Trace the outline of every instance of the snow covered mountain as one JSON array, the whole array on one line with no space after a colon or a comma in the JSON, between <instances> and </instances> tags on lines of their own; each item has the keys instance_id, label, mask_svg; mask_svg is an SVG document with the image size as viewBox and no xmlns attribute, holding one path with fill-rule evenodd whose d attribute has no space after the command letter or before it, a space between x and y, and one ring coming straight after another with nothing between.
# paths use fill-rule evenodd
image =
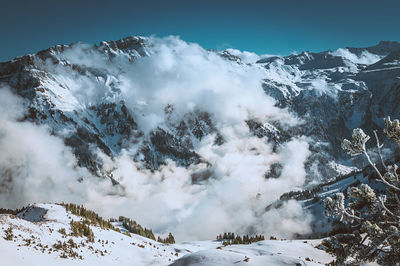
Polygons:
<instances>
[{"instance_id":1,"label":"snow covered mountain","mask_svg":"<svg viewBox=\"0 0 400 266\"><path fill-rule=\"evenodd\" d=\"M188 166L204 161L196 149L196 143L207 135L214 134L217 145L224 142L212 113L197 109L182 115L178 121L169 120L168 115L174 111L174 101L163 106L167 123L150 129L142 128L136 123L141 111L139 107L127 107L126 98L120 97L125 75L129 70L129 63L134 64L140 57L150 57L157 52L155 41L141 37L129 37L116 41L103 42L92 47L84 44L76 44L56 46L32 55L26 55L0 65L0 82L10 87L29 101L29 112L24 119L48 125L55 134L63 137L66 145L72 147L80 165L99 175L102 164L93 148L97 148L109 156L118 156L122 149L129 147L132 142L140 142L133 159L143 161L148 168L156 169L169 158L179 165ZM400 44L396 42L382 42L375 46L364 48L347 48L318 53L305 52L288 56L276 56L261 58L255 62L244 64L240 54L235 55L229 50L218 53L225 59L233 61L244 68L251 64L263 69L262 83L265 92L277 101L276 106L287 108L304 121L306 125L284 128L277 121L267 122L247 119L248 127L256 136L278 144L296 136L306 136L311 138L310 142L312 154L306 163L310 180L318 176L324 180L335 177L340 171L334 162L345 160L338 143L356 127L370 129L382 126L381 118L388 115L396 116L400 113L397 103L399 98ZM102 87L100 92L94 90L92 86ZM84 97L80 89L89 91ZM111 68L104 64L102 60L107 60ZM137 105L149 103L137 101Z\"/></svg>"},{"instance_id":2,"label":"snow covered mountain","mask_svg":"<svg viewBox=\"0 0 400 266\"><path fill-rule=\"evenodd\" d=\"M334 173L327 171L326 164L330 164L334 161L339 162L347 159L341 149L340 144L343 139L349 136L354 128L360 127L369 132L383 127L383 117L388 116L399 117L399 110L397 105L399 89L400 66L396 60L399 54L400 44L396 42L380 42L378 45L366 48L348 48L318 53L304 52L298 55L292 55L285 57L275 57L258 60L258 63L264 66L268 73L263 85L266 93L274 97L278 102L279 106L286 107L307 121L306 135L314 139L311 145L311 150L315 152L310 158L309 164L316 166L308 169L318 169L325 178L334 177ZM314 159L322 163L316 165Z\"/></svg>"},{"instance_id":3,"label":"snow covered mountain","mask_svg":"<svg viewBox=\"0 0 400 266\"><path fill-rule=\"evenodd\" d=\"M161 233L172 231L181 239L209 239L222 231L234 231L238 233L276 233L282 237L310 234L312 218L300 205L290 201L273 213L264 211L267 205L274 204L283 193L309 188L356 170L349 165L364 166L362 162L351 161L340 148L341 140L349 137L353 128L361 127L371 135L372 130L383 126L383 116L399 117L400 61L400 42L381 42L375 46L364 48L346 48L318 53L308 52L286 56L262 56L230 49L223 51L210 51L175 37L161 39L131 36L117 41L105 41L93 46L82 43L55 46L35 54L22 56L0 64L0 122L3 126L0 136L0 202L16 207L33 202L73 202L84 203L107 216L120 212L140 218L143 223Z\"/></svg>"}]
</instances>

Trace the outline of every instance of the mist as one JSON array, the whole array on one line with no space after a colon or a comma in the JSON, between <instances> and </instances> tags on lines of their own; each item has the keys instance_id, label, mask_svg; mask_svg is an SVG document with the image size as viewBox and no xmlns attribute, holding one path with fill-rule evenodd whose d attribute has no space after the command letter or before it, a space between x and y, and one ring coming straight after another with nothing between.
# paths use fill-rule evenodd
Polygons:
<instances>
[{"instance_id":1,"label":"mist","mask_svg":"<svg viewBox=\"0 0 400 266\"><path fill-rule=\"evenodd\" d=\"M294 138L275 149L267 139L254 136L245 122L250 119L265 123L280 122L283 128L304 123L285 109L275 107L275 101L264 93L260 82L267 72L257 65L241 65L223 58L215 52L208 51L196 44L185 42L176 37L158 38L147 38L146 52L147 56L136 58L133 63L123 54L117 54L111 59L106 55L83 44L75 44L65 51L57 55L64 64L54 64L49 60L36 62L37 67L52 74L54 82L49 85L62 96L54 100L59 108L66 112L83 110L100 101L124 101L145 137L157 127L166 128L199 111L210 112L214 124L225 141L222 145L215 145L216 134L210 134L199 140L193 139L194 147L204 163L183 167L170 160L155 171L147 170L141 161L135 161L133 157L141 142L132 143L112 158L97 150L93 150L102 160L102 171L110 173L120 185L114 187L108 179L94 177L85 169L77 166L77 161L70 148L65 145L61 137L69 134L68 130L55 136L48 126L21 121L27 110L27 103L6 88L0 90L0 149L1 189L0 198L2 207L14 207L35 202L70 202L81 203L107 217L127 216L152 229L159 234L173 233L177 240L195 240L212 239L218 234L229 231L241 234L254 233L290 238L297 233L304 234L310 232L309 222L311 218L296 201L289 201L280 208L266 213L265 208L286 192L300 189L305 181L304 163L310 154L306 137ZM102 74L78 75L71 71L71 64L93 68ZM264 177L277 162L283 167L279 177L269 178ZM235 51L249 62L257 60L257 55ZM193 176L208 176L199 182L193 182ZM173 112L167 115L164 110L168 106L173 106Z\"/></svg>"}]
</instances>

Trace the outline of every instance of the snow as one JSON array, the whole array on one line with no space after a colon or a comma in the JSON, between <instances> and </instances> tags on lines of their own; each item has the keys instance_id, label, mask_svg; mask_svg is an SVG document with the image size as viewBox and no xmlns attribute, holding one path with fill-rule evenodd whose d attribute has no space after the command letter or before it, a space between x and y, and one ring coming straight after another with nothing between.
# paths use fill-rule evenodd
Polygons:
<instances>
[{"instance_id":1,"label":"snow","mask_svg":"<svg viewBox=\"0 0 400 266\"><path fill-rule=\"evenodd\" d=\"M0 255L2 259L2 265L10 266L17 265L99 265L170 265L221 265L283 265L320 265L330 262L333 258L323 251L315 248L320 240L267 240L247 245L232 245L223 247L220 241L197 241L166 245L134 234L130 237L112 230L105 230L95 226L90 226L95 236L94 243L85 243L86 238L69 236L69 224L71 220L78 221L83 219L65 211L64 207L54 204L37 204L31 206L16 216L5 214L0 215L1 230L0 247ZM60 258L61 252L51 248L58 241L65 242L72 238L74 242L81 245L74 249L83 258ZM13 240L9 241L4 239L4 231L10 227L13 229ZM62 227L66 230L66 236L59 232Z\"/></svg>"},{"instance_id":2,"label":"snow","mask_svg":"<svg viewBox=\"0 0 400 266\"><path fill-rule=\"evenodd\" d=\"M330 262L333 258L321 250L314 248L320 241L312 240L267 240L247 245L235 245L224 247L220 249L202 249L196 252L187 255L175 261L172 265L176 266L181 265L253 265L320 265Z\"/></svg>"}]
</instances>

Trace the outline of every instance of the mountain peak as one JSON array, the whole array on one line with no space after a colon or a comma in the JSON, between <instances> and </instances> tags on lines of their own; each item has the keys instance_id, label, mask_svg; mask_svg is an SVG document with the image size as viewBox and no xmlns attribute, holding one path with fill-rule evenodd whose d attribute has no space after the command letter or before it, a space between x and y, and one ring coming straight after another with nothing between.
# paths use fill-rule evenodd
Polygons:
<instances>
[{"instance_id":1,"label":"mountain peak","mask_svg":"<svg viewBox=\"0 0 400 266\"><path fill-rule=\"evenodd\" d=\"M361 55L363 51L367 51L371 53L383 56L385 56L394 51L400 50L400 43L396 41L380 41L378 44L373 46L362 48L346 47L349 51L356 54L357 55Z\"/></svg>"},{"instance_id":2,"label":"mountain peak","mask_svg":"<svg viewBox=\"0 0 400 266\"><path fill-rule=\"evenodd\" d=\"M117 40L102 41L97 47L97 45L93 46L101 50L111 50L114 52L118 50L125 52L129 52L136 51L142 56L146 55L145 50L144 52L143 48L145 45L146 38L145 37L137 36L130 36Z\"/></svg>"}]
</instances>

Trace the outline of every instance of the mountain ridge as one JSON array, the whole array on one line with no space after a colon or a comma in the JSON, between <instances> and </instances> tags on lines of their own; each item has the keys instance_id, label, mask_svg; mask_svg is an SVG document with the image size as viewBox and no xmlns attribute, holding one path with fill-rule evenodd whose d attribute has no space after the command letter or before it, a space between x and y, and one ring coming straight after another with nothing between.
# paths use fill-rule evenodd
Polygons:
<instances>
[{"instance_id":1,"label":"mountain ridge","mask_svg":"<svg viewBox=\"0 0 400 266\"><path fill-rule=\"evenodd\" d=\"M366 52L375 54L382 57L379 61L365 68L362 66L351 65L349 59L343 56L332 55L332 51L326 51L317 53L303 52L298 55L291 55L283 57L268 57L266 62L264 59L259 59L256 64L261 65L271 73L281 66L284 72L287 72L286 68L289 67L292 74L288 74L292 80L299 80L300 82L285 84L285 74L283 80L275 81L267 78L263 85L266 93L276 99L279 107L286 107L290 106L291 111L301 116L305 116L306 110L304 108L305 104L297 104L293 99L299 99L299 101L314 99L318 101L324 101L333 102L330 98L324 99L325 95L329 95L331 87L333 94L342 94L349 90L347 87L353 87L350 91L359 90L351 95L360 95L362 101L367 101L368 95L365 83L365 76L369 76L366 71L375 68L383 70L382 65L393 57L400 51L400 43L393 41L382 41L374 46L363 48L344 48L358 56ZM26 69L26 66L34 66L37 59L45 62L49 60L54 64L68 64L68 61L56 57L64 53L80 43L73 43L69 45L57 45L39 52L33 55L29 55L18 57L11 61L0 63L0 82L18 90L18 93L24 97L33 98L35 93L46 93L45 85L43 87L42 80L47 77L46 70L40 70L36 73ZM92 46L84 44L84 50L89 50L101 51L111 60L119 53L127 57L131 63L138 57L149 56L147 49L149 39L145 37L131 36L127 37L116 41L103 41ZM89 138L91 143L96 143L106 154L111 155L114 149L93 134L84 133L85 129L81 128L76 137L71 138L66 140L66 144L73 147L80 143L79 139L85 138ZM114 103L110 103L121 110L113 113L121 117L121 122L116 127L121 129L124 123L131 125L130 130L137 130L137 126L131 115L130 117L124 104ZM41 116L45 120L52 115L44 110L37 112L37 109L31 108L26 118L34 120ZM101 71L91 67L82 69L78 64L71 64L72 69L82 74L87 73L102 76ZM308 89L315 85L313 79L322 82L321 87L328 87L323 89L322 93L318 90ZM152 159L148 155L147 166L154 167L159 165L158 159ZM92 172L96 168L95 163L96 159L92 158L87 162L80 165L90 166ZM71 121L71 117L65 117L62 110L55 110L64 122ZM130 133L123 133L129 128L119 130L125 137L129 137ZM335 153L334 159L338 159L337 152L332 150L328 153ZM338 137L329 141L332 143L338 143ZM311 106L318 104L313 100L308 104ZM340 136L348 135L350 128L347 128L346 132ZM162 134L164 139L168 134L160 132L155 135ZM84 151L80 150L74 153L78 156ZM337 90L337 82L341 87L346 89ZM211 127L210 122L206 122L207 127ZM279 62L281 58L284 59L283 64ZM398 71L390 69L396 75ZM347 83L341 83L347 80L352 79ZM109 105L105 102L102 108ZM347 73L343 68L348 68ZM103 115L102 122L106 119ZM230 53L224 50L224 54ZM174 157L171 154L166 157ZM298 73L303 70L304 74ZM312 83L307 83L309 79ZM319 111L317 108L314 113ZM181 160L174 156L178 161ZM320 86L317 83L315 87ZM319 114L313 114L315 117ZM189 155L180 155L184 157ZM306 73L310 71L310 75ZM336 109L333 113L337 113ZM172 144L168 144L170 148ZM338 113L343 113L344 110ZM362 111L367 113L367 110ZM303 77L305 73L305 80ZM14 76L18 73L17 77Z\"/></svg>"}]
</instances>

